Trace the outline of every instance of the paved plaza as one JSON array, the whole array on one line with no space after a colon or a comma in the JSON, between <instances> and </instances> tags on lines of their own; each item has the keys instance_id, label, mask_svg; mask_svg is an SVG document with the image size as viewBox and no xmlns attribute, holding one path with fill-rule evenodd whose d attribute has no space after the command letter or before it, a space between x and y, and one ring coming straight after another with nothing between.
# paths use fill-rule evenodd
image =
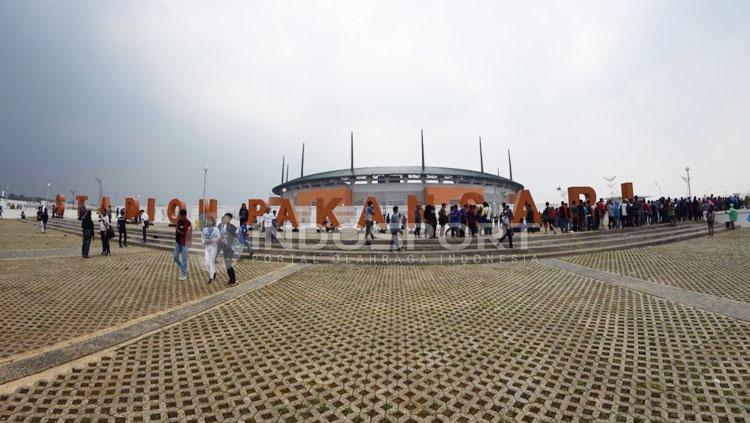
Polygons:
<instances>
[{"instance_id":1,"label":"paved plaza","mask_svg":"<svg viewBox=\"0 0 750 423\"><path fill-rule=\"evenodd\" d=\"M80 250L81 246L81 238L77 236L61 232L50 230L45 233L38 232L36 229L36 222L16 220L4 219L0 221L0 252L19 250L38 250L61 249L67 248Z\"/></svg>"},{"instance_id":2,"label":"paved plaza","mask_svg":"<svg viewBox=\"0 0 750 423\"><path fill-rule=\"evenodd\" d=\"M553 267L541 259L493 264L442 266L303 265L271 283L240 293L215 307L103 350L91 359L47 370L43 378L32 375L0 387L0 421L416 421L679 421L742 422L750 420L750 322ZM205 285L198 257L191 257L191 279L180 283L168 252L131 247L126 251L113 247L114 256L83 260L77 257L0 258L0 350L8 366L7 357L56 347L64 340L80 337L217 293L233 293L224 283ZM636 278L643 282L690 290L703 297L737 300L749 308L750 232L745 230L659 246L565 257L563 261ZM243 261L238 270L243 285L282 268L286 264Z\"/></svg>"},{"instance_id":3,"label":"paved plaza","mask_svg":"<svg viewBox=\"0 0 750 423\"><path fill-rule=\"evenodd\" d=\"M750 230L724 232L712 238L701 238L694 241L643 248L609 251L563 258L564 260L585 266L659 283L739 301L750 303Z\"/></svg>"}]
</instances>

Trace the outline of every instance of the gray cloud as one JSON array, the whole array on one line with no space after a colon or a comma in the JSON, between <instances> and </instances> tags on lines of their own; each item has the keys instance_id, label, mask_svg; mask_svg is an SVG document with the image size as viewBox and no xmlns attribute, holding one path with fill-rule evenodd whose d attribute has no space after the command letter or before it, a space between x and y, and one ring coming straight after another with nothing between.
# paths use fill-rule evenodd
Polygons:
<instances>
[{"instance_id":1,"label":"gray cloud","mask_svg":"<svg viewBox=\"0 0 750 423\"><path fill-rule=\"evenodd\" d=\"M265 196L279 179L282 153L292 162L291 176L298 176L300 142L307 142L306 173L348 167L348 133L355 131L356 165L415 164L419 162L419 129L424 127L429 164L478 168L477 136L484 139L486 169L507 174L506 148L513 150L515 178L531 188L538 201L558 199L556 186L590 184L604 194L604 175L633 181L639 194L657 194L654 182L659 182L665 194L683 194L682 169L689 164L695 177L694 192L749 191L750 185L743 173L748 157L750 71L750 5L745 2L552 2L544 6L518 4L427 2L330 3L166 2L7 2L0 5L0 184L28 193L50 180L58 192L70 187L96 194L95 174L101 176L110 195L153 195L163 202L173 195L195 200L202 189L201 164L210 164L209 192L223 201L236 203L250 196Z\"/></svg>"}]
</instances>

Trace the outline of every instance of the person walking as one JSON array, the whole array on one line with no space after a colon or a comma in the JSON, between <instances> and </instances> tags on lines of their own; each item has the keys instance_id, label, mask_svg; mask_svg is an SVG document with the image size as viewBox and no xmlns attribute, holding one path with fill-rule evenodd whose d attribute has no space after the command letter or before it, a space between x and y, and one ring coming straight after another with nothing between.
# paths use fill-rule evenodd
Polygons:
<instances>
[{"instance_id":1,"label":"person walking","mask_svg":"<svg viewBox=\"0 0 750 423\"><path fill-rule=\"evenodd\" d=\"M118 243L120 248L124 246L127 247L127 237L126 222L125 211L124 209L120 211L117 221L118 227Z\"/></svg>"},{"instance_id":2,"label":"person walking","mask_svg":"<svg viewBox=\"0 0 750 423\"><path fill-rule=\"evenodd\" d=\"M89 254L91 242L94 236L94 224L91 215L91 211L87 210L82 220L81 227L82 225L82 258L90 258Z\"/></svg>"},{"instance_id":3,"label":"person walking","mask_svg":"<svg viewBox=\"0 0 750 423\"><path fill-rule=\"evenodd\" d=\"M238 235L240 246L241 244L243 251L245 245L248 245L249 255L251 259L253 255L252 239L249 236L250 229L248 228L249 212L245 203L243 203L239 211L239 221L240 223ZM241 258L242 251L240 251L240 256Z\"/></svg>"},{"instance_id":4,"label":"person walking","mask_svg":"<svg viewBox=\"0 0 750 423\"><path fill-rule=\"evenodd\" d=\"M37 231L40 232L44 233L44 226L42 221L43 219L43 213L42 208L43 207L39 206L37 212L36 220L37 224Z\"/></svg>"},{"instance_id":5,"label":"person walking","mask_svg":"<svg viewBox=\"0 0 750 423\"><path fill-rule=\"evenodd\" d=\"M189 246L191 241L192 229L191 221L187 217L187 210L182 208L179 212L179 217L175 225L175 243L173 253L173 259L180 271L179 280L187 280L188 276L188 268Z\"/></svg>"},{"instance_id":6,"label":"person walking","mask_svg":"<svg viewBox=\"0 0 750 423\"><path fill-rule=\"evenodd\" d=\"M398 206L393 206L393 212L390 216L389 224L390 224L391 239L390 244L389 251L400 251L399 238L399 234L400 230L399 223L402 217L398 210L399 210Z\"/></svg>"},{"instance_id":7,"label":"person walking","mask_svg":"<svg viewBox=\"0 0 750 423\"><path fill-rule=\"evenodd\" d=\"M511 225L511 215L509 212L509 208L506 206L502 213L501 218L501 225L504 231L503 235L498 241L498 246L502 246L502 243L507 237L508 241L508 248L513 248L513 244L512 240L513 236Z\"/></svg>"},{"instance_id":8,"label":"person walking","mask_svg":"<svg viewBox=\"0 0 750 423\"><path fill-rule=\"evenodd\" d=\"M233 287L236 283L236 275L233 267L238 256L238 250L240 253L242 247L239 243L237 237L237 228L231 222L233 215L227 212L222 218L222 223L219 228L221 236L219 242L220 249L224 258L225 265L229 279L228 284Z\"/></svg>"},{"instance_id":9,"label":"person walking","mask_svg":"<svg viewBox=\"0 0 750 423\"><path fill-rule=\"evenodd\" d=\"M43 229L43 233L46 233L47 225L49 219L49 215L47 207L43 207L42 219Z\"/></svg>"},{"instance_id":10,"label":"person walking","mask_svg":"<svg viewBox=\"0 0 750 423\"><path fill-rule=\"evenodd\" d=\"M111 221L108 215L106 214L99 214L99 222L100 236L102 244L102 250L101 254L106 256L110 255L110 238Z\"/></svg>"},{"instance_id":11,"label":"person walking","mask_svg":"<svg viewBox=\"0 0 750 423\"><path fill-rule=\"evenodd\" d=\"M264 237L266 244L271 243L275 244L279 243L279 242L274 233L274 224L275 216L272 211L270 207L267 207L263 216L263 221Z\"/></svg>"},{"instance_id":12,"label":"person walking","mask_svg":"<svg viewBox=\"0 0 750 423\"><path fill-rule=\"evenodd\" d=\"M374 235L372 231L373 225L373 218L374 214L373 203L370 201L368 201L365 212L365 244L370 246L371 240L375 239Z\"/></svg>"},{"instance_id":13,"label":"person walking","mask_svg":"<svg viewBox=\"0 0 750 423\"><path fill-rule=\"evenodd\" d=\"M201 241L204 246L204 262L208 275L208 283L210 284L216 277L216 268L215 264L218 251L218 243L221 237L219 230L216 226L216 219L212 216L207 216L205 219L205 224L201 231Z\"/></svg>"}]
</instances>

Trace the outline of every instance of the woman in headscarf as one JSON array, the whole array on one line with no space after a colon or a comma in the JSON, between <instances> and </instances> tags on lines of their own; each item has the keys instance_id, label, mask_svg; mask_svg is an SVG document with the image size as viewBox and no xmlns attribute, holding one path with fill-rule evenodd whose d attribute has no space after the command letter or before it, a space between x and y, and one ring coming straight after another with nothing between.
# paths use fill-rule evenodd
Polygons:
<instances>
[{"instance_id":1,"label":"woman in headscarf","mask_svg":"<svg viewBox=\"0 0 750 423\"><path fill-rule=\"evenodd\" d=\"M205 225L201 231L201 241L205 247L204 252L204 263L208 272L208 283L211 283L216 277L216 267L215 263L218 250L218 243L221 235L216 225L216 218L212 216L208 216L205 220Z\"/></svg>"}]
</instances>

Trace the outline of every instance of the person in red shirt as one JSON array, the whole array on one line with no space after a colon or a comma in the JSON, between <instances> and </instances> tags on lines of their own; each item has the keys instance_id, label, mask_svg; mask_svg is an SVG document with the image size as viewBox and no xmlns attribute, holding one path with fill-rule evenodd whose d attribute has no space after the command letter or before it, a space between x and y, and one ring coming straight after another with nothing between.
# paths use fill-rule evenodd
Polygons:
<instances>
[{"instance_id":1,"label":"person in red shirt","mask_svg":"<svg viewBox=\"0 0 750 423\"><path fill-rule=\"evenodd\" d=\"M180 269L180 273L179 280L187 280L187 272L190 240L192 235L192 228L191 223L187 217L187 210L181 209L179 213L179 217L175 225L175 243L173 255L173 259Z\"/></svg>"}]
</instances>

